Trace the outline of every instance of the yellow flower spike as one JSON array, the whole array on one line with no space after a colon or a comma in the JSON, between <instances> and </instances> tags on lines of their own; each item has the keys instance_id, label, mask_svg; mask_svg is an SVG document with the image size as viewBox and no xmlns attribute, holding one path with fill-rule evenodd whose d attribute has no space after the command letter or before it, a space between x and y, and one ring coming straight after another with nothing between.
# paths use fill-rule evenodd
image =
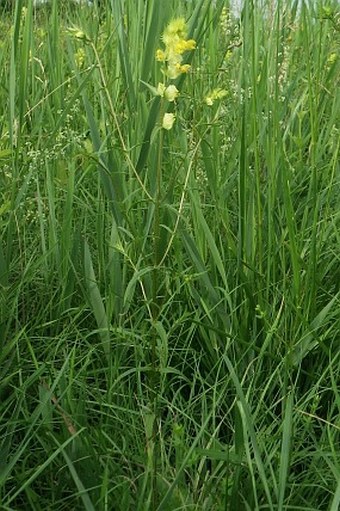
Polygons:
<instances>
[{"instance_id":1,"label":"yellow flower spike","mask_svg":"<svg viewBox=\"0 0 340 511\"><path fill-rule=\"evenodd\" d=\"M165 75L172 80L178 78L183 73L187 73L190 69L190 64L182 64L183 59L182 55L187 51L190 51L196 48L196 41L193 39L186 40L187 27L184 18L175 18L166 27L162 36L162 40L165 47L164 49L157 49L156 54L156 60L165 63L165 65L162 70Z\"/></svg>"},{"instance_id":2,"label":"yellow flower spike","mask_svg":"<svg viewBox=\"0 0 340 511\"><path fill-rule=\"evenodd\" d=\"M170 130L172 129L175 119L175 115L172 113L165 113L163 117L162 125L163 129Z\"/></svg>"}]
</instances>

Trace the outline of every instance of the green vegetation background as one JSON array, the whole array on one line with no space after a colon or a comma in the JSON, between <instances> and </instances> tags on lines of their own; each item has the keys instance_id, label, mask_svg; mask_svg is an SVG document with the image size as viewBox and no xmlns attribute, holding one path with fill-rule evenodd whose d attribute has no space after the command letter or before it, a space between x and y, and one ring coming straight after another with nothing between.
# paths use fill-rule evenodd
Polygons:
<instances>
[{"instance_id":1,"label":"green vegetation background","mask_svg":"<svg viewBox=\"0 0 340 511\"><path fill-rule=\"evenodd\" d=\"M0 66L0 508L4 510L273 510L338 510L340 501L340 435L339 192L339 4L279 1L261 6L248 0L239 20L230 15L227 1L117 0L90 8L55 2L38 10L20 0L1 12ZM175 82L181 93L175 105L176 121L170 132L160 129L162 101L150 92L163 77L154 56L164 29L172 17L185 17L190 37L197 41L197 49L188 55L192 71ZM216 87L228 91L226 96L209 107L203 99Z\"/></svg>"}]
</instances>

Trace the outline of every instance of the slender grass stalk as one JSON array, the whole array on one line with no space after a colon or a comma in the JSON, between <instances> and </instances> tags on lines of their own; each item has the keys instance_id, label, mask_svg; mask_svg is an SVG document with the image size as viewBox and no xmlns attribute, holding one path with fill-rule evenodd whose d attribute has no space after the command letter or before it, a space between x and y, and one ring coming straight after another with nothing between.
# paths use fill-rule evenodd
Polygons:
<instances>
[{"instance_id":1,"label":"slender grass stalk","mask_svg":"<svg viewBox=\"0 0 340 511\"><path fill-rule=\"evenodd\" d=\"M158 503L158 495L157 480L158 474L159 440L159 394L160 388L159 359L157 349L158 331L156 326L161 310L160 293L160 276L161 270L159 263L161 259L160 248L161 209L162 203L162 177L164 130L161 128L159 132L157 154L157 165L155 177L156 179L154 197L153 201L154 205L153 222L153 258L151 310L152 316L151 355L151 376L150 380L151 402L154 418L152 431L153 447L152 472L152 509L156 511ZM160 111L160 126L164 113L164 107L161 100Z\"/></svg>"},{"instance_id":2,"label":"slender grass stalk","mask_svg":"<svg viewBox=\"0 0 340 511\"><path fill-rule=\"evenodd\" d=\"M94 44L92 42L91 47L94 53L99 71L103 89L105 93L109 108L110 113L114 122L115 127L117 131L119 139L122 149L130 168L146 196L150 199L152 199L139 176L135 167L129 156L129 152L126 146L120 127L118 120L111 98L108 87L106 83L105 76L101 64L100 57Z\"/></svg>"}]
</instances>

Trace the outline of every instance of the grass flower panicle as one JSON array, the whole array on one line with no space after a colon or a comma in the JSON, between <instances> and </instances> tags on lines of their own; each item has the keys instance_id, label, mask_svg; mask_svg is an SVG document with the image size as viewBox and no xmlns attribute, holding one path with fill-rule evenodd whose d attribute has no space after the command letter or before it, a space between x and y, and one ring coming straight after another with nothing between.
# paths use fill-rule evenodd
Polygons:
<instances>
[{"instance_id":1,"label":"grass flower panicle","mask_svg":"<svg viewBox=\"0 0 340 511\"><path fill-rule=\"evenodd\" d=\"M85 60L85 55L86 57L85 51L83 48L79 48L75 54L74 55L76 65L78 69L82 68L84 64Z\"/></svg>"},{"instance_id":2,"label":"grass flower panicle","mask_svg":"<svg viewBox=\"0 0 340 511\"><path fill-rule=\"evenodd\" d=\"M89 38L83 30L77 27L73 26L74 27L68 27L65 32L74 38L85 42L90 42L90 40Z\"/></svg>"}]
</instances>

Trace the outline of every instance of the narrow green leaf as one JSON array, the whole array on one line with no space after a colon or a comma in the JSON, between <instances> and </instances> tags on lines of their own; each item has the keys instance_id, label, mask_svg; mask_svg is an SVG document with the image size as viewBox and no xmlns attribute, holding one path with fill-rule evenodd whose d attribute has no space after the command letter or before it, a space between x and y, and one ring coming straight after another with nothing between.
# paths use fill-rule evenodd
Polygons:
<instances>
[{"instance_id":1,"label":"narrow green leaf","mask_svg":"<svg viewBox=\"0 0 340 511\"><path fill-rule=\"evenodd\" d=\"M261 452L258 444L254 427L254 423L248 403L240 382L236 374L234 367L229 359L226 355L222 355L229 370L231 378L234 384L239 400L239 404L242 418L245 428L249 435L253 449L255 461L258 471L267 499L267 503L270 510L274 511L271 492L268 479L267 478L264 462L263 463Z\"/></svg>"},{"instance_id":2,"label":"narrow green leaf","mask_svg":"<svg viewBox=\"0 0 340 511\"><path fill-rule=\"evenodd\" d=\"M299 365L305 356L319 344L319 341L317 335L317 330L322 327L326 320L333 306L339 299L339 294L337 294L330 301L320 312L314 319L311 323L307 333L305 334L295 346L293 350L293 365Z\"/></svg>"},{"instance_id":3,"label":"narrow green leaf","mask_svg":"<svg viewBox=\"0 0 340 511\"><path fill-rule=\"evenodd\" d=\"M66 453L64 447L64 445L60 445L56 438L52 437L54 441L58 447L58 450L62 452L63 455L70 472L77 488L79 492L80 497L83 503L85 511L95 511L96 509L93 504L87 490L78 474L76 469L72 461ZM74 437L70 438L73 439Z\"/></svg>"},{"instance_id":4,"label":"narrow green leaf","mask_svg":"<svg viewBox=\"0 0 340 511\"><path fill-rule=\"evenodd\" d=\"M101 339L103 344L104 352L109 356L110 349L109 322L106 313L105 307L96 280L89 246L86 240L84 242L84 274L86 286L88 300L96 320L98 328L100 332Z\"/></svg>"},{"instance_id":5,"label":"narrow green leaf","mask_svg":"<svg viewBox=\"0 0 340 511\"><path fill-rule=\"evenodd\" d=\"M284 415L283 426L283 430L281 447L280 464L279 474L278 495L278 511L284 511L284 500L286 489L289 467L290 458L291 452L292 430L293 416L293 393L291 392L286 399Z\"/></svg>"}]
</instances>

